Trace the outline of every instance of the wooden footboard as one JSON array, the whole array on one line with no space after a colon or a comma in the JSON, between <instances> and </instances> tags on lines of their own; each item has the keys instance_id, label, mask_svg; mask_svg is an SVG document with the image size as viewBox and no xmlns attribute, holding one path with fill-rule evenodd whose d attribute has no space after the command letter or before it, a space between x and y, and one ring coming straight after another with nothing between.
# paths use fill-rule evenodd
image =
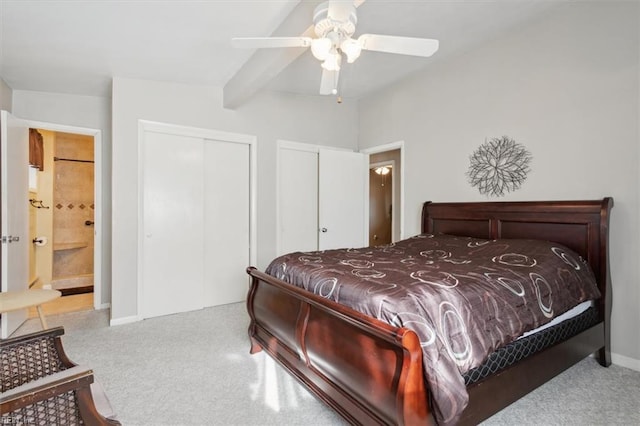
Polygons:
<instances>
[{"instance_id":1,"label":"wooden footboard","mask_svg":"<svg viewBox=\"0 0 640 426\"><path fill-rule=\"evenodd\" d=\"M324 401L350 422L364 424L434 424L429 411L422 366L422 354L417 334L405 328L397 328L282 282L251 267L246 270L252 278L247 304L251 320L249 332L252 343L252 353L264 349Z\"/></svg>"}]
</instances>

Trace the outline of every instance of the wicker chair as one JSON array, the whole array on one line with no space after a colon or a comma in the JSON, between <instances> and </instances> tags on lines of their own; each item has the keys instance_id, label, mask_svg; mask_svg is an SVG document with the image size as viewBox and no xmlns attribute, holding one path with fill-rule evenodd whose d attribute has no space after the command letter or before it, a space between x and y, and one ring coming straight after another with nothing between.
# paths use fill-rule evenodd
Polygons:
<instances>
[{"instance_id":1,"label":"wicker chair","mask_svg":"<svg viewBox=\"0 0 640 426\"><path fill-rule=\"evenodd\" d=\"M75 364L65 355L60 336L65 333L62 327L55 328L0 341L0 424L23 425L119 425L104 392L98 383L94 382L93 371Z\"/></svg>"}]
</instances>

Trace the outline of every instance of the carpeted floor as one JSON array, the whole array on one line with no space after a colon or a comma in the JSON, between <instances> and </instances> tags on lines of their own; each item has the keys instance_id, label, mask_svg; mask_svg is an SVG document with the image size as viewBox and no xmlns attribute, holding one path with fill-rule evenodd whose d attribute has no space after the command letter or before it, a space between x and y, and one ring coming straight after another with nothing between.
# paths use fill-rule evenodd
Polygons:
<instances>
[{"instance_id":1,"label":"carpeted floor","mask_svg":"<svg viewBox=\"0 0 640 426\"><path fill-rule=\"evenodd\" d=\"M132 324L108 327L108 311L92 311L50 316L48 320L50 327L61 325L65 327L63 342L66 352L73 361L93 369L96 377L102 384L123 425L344 425L344 421L311 395L295 380L263 353L249 355L249 341L246 332L249 320L244 304L240 303L151 319ZM640 425L640 373L616 365L604 369L593 359L586 359L550 382L486 421L485 425ZM39 320L33 319L26 322L15 334L23 334L39 330Z\"/></svg>"}]
</instances>

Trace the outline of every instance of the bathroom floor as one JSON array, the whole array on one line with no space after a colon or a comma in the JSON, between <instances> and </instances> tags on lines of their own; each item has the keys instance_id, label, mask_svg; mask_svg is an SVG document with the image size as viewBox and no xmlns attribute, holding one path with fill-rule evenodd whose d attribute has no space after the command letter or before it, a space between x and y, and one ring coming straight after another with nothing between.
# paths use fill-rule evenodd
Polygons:
<instances>
[{"instance_id":1,"label":"bathroom floor","mask_svg":"<svg viewBox=\"0 0 640 426\"><path fill-rule=\"evenodd\" d=\"M41 305L45 316L55 314L89 310L93 310L94 296L92 289L90 290L92 291L79 294L66 295L63 291L63 296L48 303ZM38 316L37 309L34 307L29 309L28 316L30 319ZM41 283L36 283L30 288L42 288Z\"/></svg>"},{"instance_id":2,"label":"bathroom floor","mask_svg":"<svg viewBox=\"0 0 640 426\"><path fill-rule=\"evenodd\" d=\"M41 305L45 316L56 314L80 311L89 310L93 310L93 293L83 293L85 294L80 294L61 297L51 302ZM30 318L38 317L37 309L33 308L30 308L28 316Z\"/></svg>"}]
</instances>

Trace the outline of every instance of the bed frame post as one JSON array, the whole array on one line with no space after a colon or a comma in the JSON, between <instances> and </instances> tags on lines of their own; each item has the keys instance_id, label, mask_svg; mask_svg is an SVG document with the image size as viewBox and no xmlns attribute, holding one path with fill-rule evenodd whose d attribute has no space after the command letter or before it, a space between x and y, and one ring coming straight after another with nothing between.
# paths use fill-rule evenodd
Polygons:
<instances>
[{"instance_id":1,"label":"bed frame post","mask_svg":"<svg viewBox=\"0 0 640 426\"><path fill-rule=\"evenodd\" d=\"M249 267L245 270L251 277L251 281L246 303L247 309L251 319L250 324L248 330L251 346L250 350L250 354L254 354L262 351L262 346L253 337L256 333L256 321L253 306L254 297L257 289L258 283L258 279L254 276L251 275L251 272L256 269L253 267Z\"/></svg>"},{"instance_id":2,"label":"bed frame post","mask_svg":"<svg viewBox=\"0 0 640 426\"><path fill-rule=\"evenodd\" d=\"M601 267L598 279L604 287L605 291L604 297L599 300L598 305L601 318L604 323L604 346L598 352L599 363L603 366L607 367L611 365L611 355L610 350L611 328L612 290L609 257L609 232L610 212L613 205L613 198L607 197L602 200L600 212L600 263Z\"/></svg>"}]
</instances>

